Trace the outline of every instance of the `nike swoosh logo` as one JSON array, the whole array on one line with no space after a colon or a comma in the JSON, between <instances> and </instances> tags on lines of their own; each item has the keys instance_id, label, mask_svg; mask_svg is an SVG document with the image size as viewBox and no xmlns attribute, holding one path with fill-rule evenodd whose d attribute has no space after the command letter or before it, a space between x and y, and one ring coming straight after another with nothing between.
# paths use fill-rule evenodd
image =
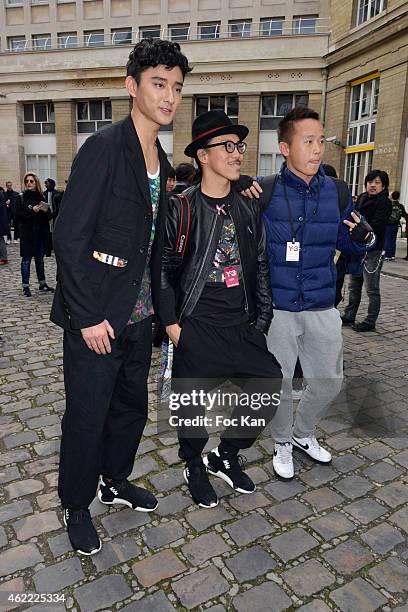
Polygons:
<instances>
[{"instance_id":1,"label":"nike swoosh logo","mask_svg":"<svg viewBox=\"0 0 408 612\"><path fill-rule=\"evenodd\" d=\"M297 445L305 450L308 450L309 449L309 445L308 444L304 445L299 442L298 441L294 439L294 440L296 444Z\"/></svg>"}]
</instances>

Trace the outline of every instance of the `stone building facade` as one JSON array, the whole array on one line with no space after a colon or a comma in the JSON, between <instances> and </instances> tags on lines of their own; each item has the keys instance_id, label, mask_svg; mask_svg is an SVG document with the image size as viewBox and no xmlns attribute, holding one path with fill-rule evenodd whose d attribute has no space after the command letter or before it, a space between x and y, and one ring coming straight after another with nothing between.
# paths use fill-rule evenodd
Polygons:
<instances>
[{"instance_id":1,"label":"stone building facade","mask_svg":"<svg viewBox=\"0 0 408 612\"><path fill-rule=\"evenodd\" d=\"M17 186L27 168L37 171L42 178L52 175L63 188L75 153L91 132L125 116L129 109L129 100L124 86L125 66L129 52L136 41L147 35L178 40L195 69L186 79L182 101L172 127L160 133L160 140L174 165L185 160L183 150L190 137L192 119L208 108L224 108L233 119L251 127L243 172L267 174L278 169L282 160L277 143L276 127L280 117L295 104L307 104L321 113L331 140L327 147L327 158L349 182L354 192L361 190L361 175L373 164L389 171L393 188L406 185L408 169L406 160L407 90L407 13L405 0L335 0L277 2L273 0L61 0L4 0L0 7L0 184L10 178Z\"/></svg>"},{"instance_id":2,"label":"stone building facade","mask_svg":"<svg viewBox=\"0 0 408 612\"><path fill-rule=\"evenodd\" d=\"M280 116L296 103L310 103L320 109L324 79L324 56L328 50L328 0L278 3L267 0L81 0L74 2L55 0L4 0L0 8L0 183L10 177L18 186L25 169L32 168L43 177L54 176L61 188L68 176L73 157L81 144L92 131L127 114L129 107L124 81L126 60L133 44L143 36L150 35L179 40L195 70L186 79L183 100L171 130L161 132L160 136L163 146L174 164L184 160L183 150L190 137L192 120L196 114L210 108L224 107L234 121L243 121L251 127L244 172L273 172L281 163L275 128Z\"/></svg>"},{"instance_id":3,"label":"stone building facade","mask_svg":"<svg viewBox=\"0 0 408 612\"><path fill-rule=\"evenodd\" d=\"M356 194L363 190L364 175L370 168L379 168L389 172L391 189L401 191L401 200L408 206L408 5L406 0L365 0L357 2L333 0L331 12L331 42L329 52L326 56L328 75L326 94L326 133L336 137L336 144L328 144L326 159L340 170L340 175L346 178Z\"/></svg>"}]
</instances>

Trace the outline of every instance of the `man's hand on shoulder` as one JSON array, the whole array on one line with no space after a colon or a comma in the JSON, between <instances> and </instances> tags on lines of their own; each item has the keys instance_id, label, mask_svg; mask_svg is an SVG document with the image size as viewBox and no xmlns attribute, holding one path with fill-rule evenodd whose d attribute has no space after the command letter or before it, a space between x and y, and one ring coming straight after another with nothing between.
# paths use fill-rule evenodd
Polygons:
<instances>
[{"instance_id":1,"label":"man's hand on shoulder","mask_svg":"<svg viewBox=\"0 0 408 612\"><path fill-rule=\"evenodd\" d=\"M241 193L241 195L248 197L250 199L254 198L259 199L260 195L263 191L261 187L258 182L251 177L247 175L240 175L239 179L233 182L234 188Z\"/></svg>"},{"instance_id":2,"label":"man's hand on shoulder","mask_svg":"<svg viewBox=\"0 0 408 612\"><path fill-rule=\"evenodd\" d=\"M94 351L98 354L104 354L111 353L111 346L109 338L115 339L114 330L106 319L97 325L81 329L81 334L89 349Z\"/></svg>"}]
</instances>

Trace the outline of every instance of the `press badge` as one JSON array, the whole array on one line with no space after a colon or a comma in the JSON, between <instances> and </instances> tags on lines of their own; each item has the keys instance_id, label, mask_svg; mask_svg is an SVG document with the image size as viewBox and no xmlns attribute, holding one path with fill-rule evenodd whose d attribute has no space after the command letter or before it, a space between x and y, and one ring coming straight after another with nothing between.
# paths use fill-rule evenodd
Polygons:
<instances>
[{"instance_id":1,"label":"press badge","mask_svg":"<svg viewBox=\"0 0 408 612\"><path fill-rule=\"evenodd\" d=\"M299 261L300 246L300 242L287 241L286 254L286 261L290 261L297 262Z\"/></svg>"},{"instance_id":2,"label":"press badge","mask_svg":"<svg viewBox=\"0 0 408 612\"><path fill-rule=\"evenodd\" d=\"M230 267L228 267L224 268L224 273L223 271L225 281L227 288L233 287L239 285L239 278L238 271L235 265Z\"/></svg>"}]
</instances>

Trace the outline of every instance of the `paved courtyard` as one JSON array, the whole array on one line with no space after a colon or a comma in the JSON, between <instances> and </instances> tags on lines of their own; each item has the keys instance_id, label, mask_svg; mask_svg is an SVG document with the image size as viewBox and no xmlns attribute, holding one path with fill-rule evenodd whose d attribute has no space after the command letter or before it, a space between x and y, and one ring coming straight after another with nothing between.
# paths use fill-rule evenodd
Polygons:
<instances>
[{"instance_id":1,"label":"paved courtyard","mask_svg":"<svg viewBox=\"0 0 408 612\"><path fill-rule=\"evenodd\" d=\"M149 515L125 509L109 509L95 500L91 510L104 547L99 555L82 559L72 552L63 524L56 490L60 421L64 407L61 331L48 321L51 295L40 295L32 278L33 298L21 297L18 246L10 246L10 265L0 268L0 485L0 610L125 610L129 612L166 612L181 610L256 612L278 612L282 610L364 612L378 610L408 612L408 474L408 327L407 322L408 262L389 263L383 268L397 276L382 275L383 306L376 333L358 334L347 328L344 332L347 386L320 424L319 435L334 455L332 466L320 467L296 455L296 478L290 483L277 482L271 467L272 439L265 437L246 453L249 473L257 484L257 493L247 496L236 494L220 480L213 481L221 500L217 509L198 509L187 494L174 440L158 437L155 423L154 378L160 353L155 351L151 371L152 410L131 479L152 489L160 500L158 510ZM42 594L51 593L61 596L58 604L8 602L10 593ZM55 260L45 261L49 284L55 276Z\"/></svg>"}]
</instances>

